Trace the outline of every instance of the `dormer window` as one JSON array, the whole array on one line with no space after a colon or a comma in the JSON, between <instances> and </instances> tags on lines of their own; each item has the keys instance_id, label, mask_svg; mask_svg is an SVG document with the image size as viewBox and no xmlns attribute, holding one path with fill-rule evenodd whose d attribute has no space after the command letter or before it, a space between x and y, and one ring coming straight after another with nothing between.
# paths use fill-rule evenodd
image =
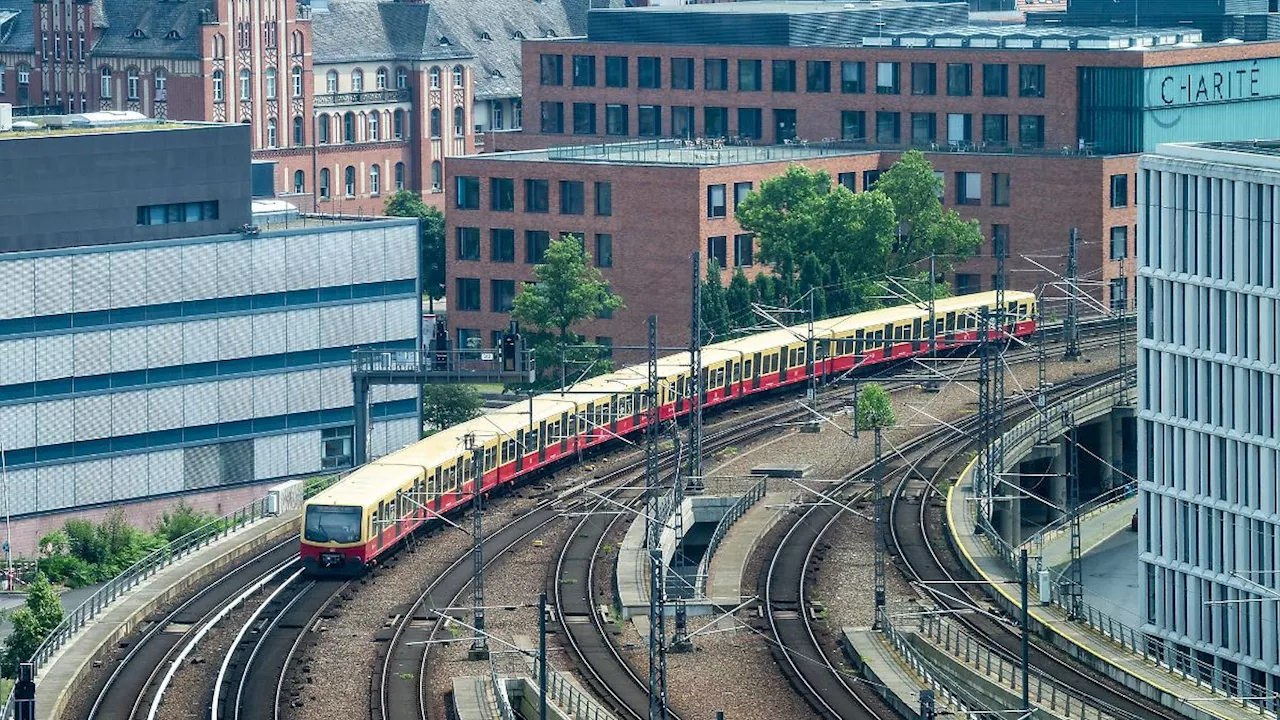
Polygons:
<instances>
[{"instance_id":1,"label":"dormer window","mask_svg":"<svg viewBox=\"0 0 1280 720\"><path fill-rule=\"evenodd\" d=\"M545 31L545 37L557 37L555 30L551 28L547 28Z\"/></svg>"},{"instance_id":2,"label":"dormer window","mask_svg":"<svg viewBox=\"0 0 1280 720\"><path fill-rule=\"evenodd\" d=\"M479 35L479 39L482 41L492 41L492 38L488 32L482 31Z\"/></svg>"},{"instance_id":3,"label":"dormer window","mask_svg":"<svg viewBox=\"0 0 1280 720\"><path fill-rule=\"evenodd\" d=\"M502 78L503 76L500 70L496 69L491 70L490 75L491 78Z\"/></svg>"},{"instance_id":4,"label":"dormer window","mask_svg":"<svg viewBox=\"0 0 1280 720\"><path fill-rule=\"evenodd\" d=\"M513 39L518 40L522 40L526 39L525 35L520 31L518 30L513 33Z\"/></svg>"},{"instance_id":5,"label":"dormer window","mask_svg":"<svg viewBox=\"0 0 1280 720\"><path fill-rule=\"evenodd\" d=\"M146 37L145 33L139 28L135 28L130 34L129 38L136 39L142 39Z\"/></svg>"},{"instance_id":6,"label":"dormer window","mask_svg":"<svg viewBox=\"0 0 1280 720\"><path fill-rule=\"evenodd\" d=\"M451 46L451 41L445 36L441 36L438 41L438 45L443 46Z\"/></svg>"},{"instance_id":7,"label":"dormer window","mask_svg":"<svg viewBox=\"0 0 1280 720\"><path fill-rule=\"evenodd\" d=\"M166 34L166 39L173 40L178 40L182 38L181 34L176 30L171 30Z\"/></svg>"}]
</instances>

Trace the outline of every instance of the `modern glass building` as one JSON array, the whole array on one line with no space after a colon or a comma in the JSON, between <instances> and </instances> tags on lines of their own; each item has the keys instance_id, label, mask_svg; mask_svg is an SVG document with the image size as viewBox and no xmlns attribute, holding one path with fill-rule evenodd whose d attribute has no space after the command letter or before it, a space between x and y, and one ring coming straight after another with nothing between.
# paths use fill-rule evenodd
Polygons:
<instances>
[{"instance_id":1,"label":"modern glass building","mask_svg":"<svg viewBox=\"0 0 1280 720\"><path fill-rule=\"evenodd\" d=\"M1141 161L1139 175L1139 448L1139 522L1144 631L1157 641L1168 663L1195 675L1234 696L1278 710L1280 699L1280 565L1280 457L1280 331L1280 142L1165 144Z\"/></svg>"}]
</instances>

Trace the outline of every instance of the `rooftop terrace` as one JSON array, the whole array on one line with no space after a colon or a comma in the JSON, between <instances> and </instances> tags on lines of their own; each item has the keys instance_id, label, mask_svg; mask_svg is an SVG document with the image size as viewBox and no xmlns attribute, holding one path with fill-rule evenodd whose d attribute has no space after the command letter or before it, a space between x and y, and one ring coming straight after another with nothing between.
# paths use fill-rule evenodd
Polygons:
<instances>
[{"instance_id":1,"label":"rooftop terrace","mask_svg":"<svg viewBox=\"0 0 1280 720\"><path fill-rule=\"evenodd\" d=\"M95 135L192 129L225 126L217 123L183 122L132 118L125 120L100 119L96 117L107 113L92 113L85 115L77 115L25 118L17 118L13 121L17 127L7 131L0 131L0 140L89 135ZM24 127L17 124L30 121L38 126L34 128Z\"/></svg>"}]
</instances>

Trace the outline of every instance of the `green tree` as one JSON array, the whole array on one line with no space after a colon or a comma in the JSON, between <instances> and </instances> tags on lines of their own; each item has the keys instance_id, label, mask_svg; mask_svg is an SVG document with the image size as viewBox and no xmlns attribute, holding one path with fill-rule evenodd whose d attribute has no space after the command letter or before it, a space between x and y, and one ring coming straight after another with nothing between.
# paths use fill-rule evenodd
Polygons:
<instances>
[{"instance_id":1,"label":"green tree","mask_svg":"<svg viewBox=\"0 0 1280 720\"><path fill-rule=\"evenodd\" d=\"M5 641L3 652L0 656L0 674L8 678L16 678L19 664L30 659L49 632L63 620L63 611L57 594L44 574L38 574L28 589L25 605L14 612L11 618L13 630Z\"/></svg>"},{"instance_id":2,"label":"green tree","mask_svg":"<svg viewBox=\"0 0 1280 720\"><path fill-rule=\"evenodd\" d=\"M776 278L766 273L761 273L753 280L751 285L752 301L764 305L776 305L778 298L776 287ZM750 326L755 321L751 318L747 318L743 326Z\"/></svg>"},{"instance_id":3,"label":"green tree","mask_svg":"<svg viewBox=\"0 0 1280 720\"><path fill-rule=\"evenodd\" d=\"M182 499L173 510L164 512L155 527L155 534L165 542L172 542L214 521L215 517L212 514L197 510L189 505Z\"/></svg>"},{"instance_id":4,"label":"green tree","mask_svg":"<svg viewBox=\"0 0 1280 720\"><path fill-rule=\"evenodd\" d=\"M726 303L729 315L729 328L733 330L751 325L753 314L751 309L752 295L750 282L741 268L738 268L732 277L726 292Z\"/></svg>"},{"instance_id":5,"label":"green tree","mask_svg":"<svg viewBox=\"0 0 1280 720\"><path fill-rule=\"evenodd\" d=\"M809 253L805 257L801 267L798 290L801 296L810 295L810 299L800 308L806 312L812 307L814 319L825 317L827 311L826 304L826 293L824 288L825 274L815 254Z\"/></svg>"},{"instance_id":6,"label":"green tree","mask_svg":"<svg viewBox=\"0 0 1280 720\"><path fill-rule=\"evenodd\" d=\"M858 400L857 411L857 422L859 430L890 427L896 423L892 402L887 392L878 384L871 383L861 388Z\"/></svg>"},{"instance_id":7,"label":"green tree","mask_svg":"<svg viewBox=\"0 0 1280 720\"><path fill-rule=\"evenodd\" d=\"M483 401L475 387L461 384L431 384L424 387L422 396L424 421L433 429L439 430L465 422L478 416L483 405Z\"/></svg>"},{"instance_id":8,"label":"green tree","mask_svg":"<svg viewBox=\"0 0 1280 720\"><path fill-rule=\"evenodd\" d=\"M434 312L434 300L444 297L445 265L444 215L438 208L426 204L418 193L408 190L399 190L386 200L384 211L387 216L419 218L419 242L420 276L424 293L429 297L429 309Z\"/></svg>"},{"instance_id":9,"label":"green tree","mask_svg":"<svg viewBox=\"0 0 1280 720\"><path fill-rule=\"evenodd\" d=\"M707 264L706 273L701 290L702 343L710 342L712 338L725 339L729 332L729 311L727 299L721 278L721 269L713 258Z\"/></svg>"},{"instance_id":10,"label":"green tree","mask_svg":"<svg viewBox=\"0 0 1280 720\"><path fill-rule=\"evenodd\" d=\"M943 189L943 180L934 173L934 168L922 152L912 150L906 153L877 180L875 189L891 199L898 222L897 235L892 251L891 268L903 268L934 254L937 272L945 272L956 262L972 256L982 246L983 236L976 220L965 221L956 211L943 209L940 199Z\"/></svg>"},{"instance_id":11,"label":"green tree","mask_svg":"<svg viewBox=\"0 0 1280 720\"><path fill-rule=\"evenodd\" d=\"M561 384L567 380L566 366L571 357L568 346L577 344L580 338L572 329L581 322L597 317L605 317L624 307L622 298L614 294L598 270L590 265L588 253L578 240L570 236L563 236L549 243L544 262L534 267L535 283L524 283L514 302L511 316L534 331L531 341L534 347L535 359L546 356L550 348L559 359ZM545 368L549 366L540 362L539 366Z\"/></svg>"}]
</instances>

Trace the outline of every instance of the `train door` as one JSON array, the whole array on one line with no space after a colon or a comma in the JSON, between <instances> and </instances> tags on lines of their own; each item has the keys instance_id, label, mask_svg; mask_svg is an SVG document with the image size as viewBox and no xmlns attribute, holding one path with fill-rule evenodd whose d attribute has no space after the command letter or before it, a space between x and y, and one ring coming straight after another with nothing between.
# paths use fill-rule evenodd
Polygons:
<instances>
[{"instance_id":1,"label":"train door","mask_svg":"<svg viewBox=\"0 0 1280 720\"><path fill-rule=\"evenodd\" d=\"M380 550L384 546L383 529L383 521L385 509L385 501L380 501L372 519L372 528L377 537L377 546Z\"/></svg>"},{"instance_id":2,"label":"train door","mask_svg":"<svg viewBox=\"0 0 1280 720\"><path fill-rule=\"evenodd\" d=\"M559 425L560 433L560 451L563 452L567 451L568 447L569 427L569 413L567 412L562 413Z\"/></svg>"},{"instance_id":3,"label":"train door","mask_svg":"<svg viewBox=\"0 0 1280 720\"><path fill-rule=\"evenodd\" d=\"M919 352L921 348L921 338L923 337L922 324L921 318L914 318L912 325L912 348L913 352Z\"/></svg>"},{"instance_id":4,"label":"train door","mask_svg":"<svg viewBox=\"0 0 1280 720\"><path fill-rule=\"evenodd\" d=\"M540 421L538 437L538 459L540 463L546 460L546 438L547 424L545 420Z\"/></svg>"},{"instance_id":5,"label":"train door","mask_svg":"<svg viewBox=\"0 0 1280 720\"><path fill-rule=\"evenodd\" d=\"M586 414L583 416L585 421L579 429L583 436L582 440L584 443L588 441L592 434L594 429L595 415L595 402L589 402L586 407Z\"/></svg>"},{"instance_id":6,"label":"train door","mask_svg":"<svg viewBox=\"0 0 1280 720\"><path fill-rule=\"evenodd\" d=\"M786 382L786 373L788 365L789 354L790 348L784 347L779 350L778 355L779 360L778 367L778 372L779 382Z\"/></svg>"},{"instance_id":7,"label":"train door","mask_svg":"<svg viewBox=\"0 0 1280 720\"><path fill-rule=\"evenodd\" d=\"M756 352L748 363L748 373L751 377L751 385L752 389L758 389L760 384L761 360L761 354Z\"/></svg>"},{"instance_id":8,"label":"train door","mask_svg":"<svg viewBox=\"0 0 1280 720\"><path fill-rule=\"evenodd\" d=\"M894 336L894 328L892 324L885 324L883 330L883 348L884 358L888 358L891 356Z\"/></svg>"},{"instance_id":9,"label":"train door","mask_svg":"<svg viewBox=\"0 0 1280 720\"><path fill-rule=\"evenodd\" d=\"M860 329L855 332L854 339L854 365L856 366L861 363L866 350L864 340L864 331Z\"/></svg>"},{"instance_id":10,"label":"train door","mask_svg":"<svg viewBox=\"0 0 1280 720\"><path fill-rule=\"evenodd\" d=\"M443 471L441 467L434 468L434 482L433 487L428 490L434 505L433 509L437 511L440 509L442 490L442 477Z\"/></svg>"},{"instance_id":11,"label":"train door","mask_svg":"<svg viewBox=\"0 0 1280 720\"><path fill-rule=\"evenodd\" d=\"M516 435L516 446L515 453L516 471L519 472L524 468L524 457L527 451L525 444L525 439L526 435L524 429L518 429Z\"/></svg>"}]
</instances>

